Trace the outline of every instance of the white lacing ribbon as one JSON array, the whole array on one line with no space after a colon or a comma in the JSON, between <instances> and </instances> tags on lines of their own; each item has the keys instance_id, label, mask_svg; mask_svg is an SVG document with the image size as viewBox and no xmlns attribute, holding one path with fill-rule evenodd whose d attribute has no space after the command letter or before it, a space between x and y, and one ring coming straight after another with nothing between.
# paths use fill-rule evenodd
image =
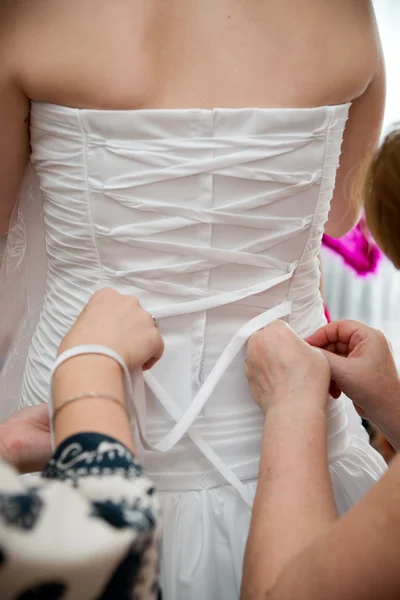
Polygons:
<instances>
[{"instance_id":1,"label":"white lacing ribbon","mask_svg":"<svg viewBox=\"0 0 400 600\"><path fill-rule=\"evenodd\" d=\"M51 383L56 369L65 362L74 357L87 354L97 354L107 356L115 360L121 367L124 374L125 392L129 400L126 404L129 416L144 449L151 451L166 452L175 446L186 433L208 460L239 493L248 505L252 506L252 501L246 488L236 475L232 471L216 454L205 440L190 427L205 405L222 376L232 361L251 335L275 320L290 315L292 303L288 302L267 311L248 322L235 334L186 412L183 412L161 385L148 371L145 375L145 380L164 408L177 423L161 441L154 445L148 442L144 433L140 410L144 408L145 398L143 376L141 370L137 370L131 375L123 359L112 349L98 345L87 345L77 346L66 351L59 356L55 362L51 372ZM50 406L51 418L54 411L52 400Z\"/></svg>"}]
</instances>

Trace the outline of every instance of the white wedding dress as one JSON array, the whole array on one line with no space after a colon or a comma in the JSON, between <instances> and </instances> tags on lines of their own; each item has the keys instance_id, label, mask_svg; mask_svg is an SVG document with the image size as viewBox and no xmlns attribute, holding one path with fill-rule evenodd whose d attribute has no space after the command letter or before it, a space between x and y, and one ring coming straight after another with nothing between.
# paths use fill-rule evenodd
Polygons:
<instances>
[{"instance_id":1,"label":"white wedding dress","mask_svg":"<svg viewBox=\"0 0 400 600\"><path fill-rule=\"evenodd\" d=\"M31 118L32 163L35 174L28 176L21 193L20 209L10 236L4 270L11 288L15 279L24 280L28 308L2 372L3 415L17 407L49 400L49 375L58 344L94 291L107 286L139 297L142 305L159 319L166 353L151 373L145 375L146 388L137 387L137 402L146 441L162 452L145 451L143 464L157 485L164 510L163 563L162 583L166 600L232 600L238 598L244 549L256 485L263 416L251 397L244 374L243 345L250 334L278 318L284 318L303 337L325 323L319 288L319 261L320 243L334 184L349 105L303 109L248 109L111 111L81 110L46 104L33 104ZM330 400L328 415L330 469L338 508L341 513L358 500L384 472L384 462L367 443L358 417L344 399ZM46 251L42 238L44 216Z\"/></svg>"}]
</instances>

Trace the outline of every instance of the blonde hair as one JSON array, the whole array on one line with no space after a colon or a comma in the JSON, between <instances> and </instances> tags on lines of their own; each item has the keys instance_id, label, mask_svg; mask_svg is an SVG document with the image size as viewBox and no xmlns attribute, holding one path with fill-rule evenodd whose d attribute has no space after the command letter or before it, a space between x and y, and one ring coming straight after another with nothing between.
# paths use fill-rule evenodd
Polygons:
<instances>
[{"instance_id":1,"label":"blonde hair","mask_svg":"<svg viewBox=\"0 0 400 600\"><path fill-rule=\"evenodd\" d=\"M365 203L365 213L368 227L377 243L397 268L400 268L400 129L389 134L376 154L367 173L364 191Z\"/></svg>"}]
</instances>

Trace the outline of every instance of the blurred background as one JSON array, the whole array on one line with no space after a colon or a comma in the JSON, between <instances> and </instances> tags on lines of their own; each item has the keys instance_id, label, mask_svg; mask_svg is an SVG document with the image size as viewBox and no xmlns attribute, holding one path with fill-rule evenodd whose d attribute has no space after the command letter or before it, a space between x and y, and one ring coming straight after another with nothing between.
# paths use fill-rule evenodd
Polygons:
<instances>
[{"instance_id":1,"label":"blurred background","mask_svg":"<svg viewBox=\"0 0 400 600\"><path fill-rule=\"evenodd\" d=\"M324 247L322 254L323 292L326 304L332 319L352 318L363 321L384 331L391 340L397 363L400 369L400 275L383 256L375 273L362 277L349 267L341 256ZM385 118L382 136L400 123L400 0L374 0L374 4L384 51L387 75L387 94ZM392 456L393 451L380 432L366 423L372 438L372 442L389 461Z\"/></svg>"},{"instance_id":2,"label":"blurred background","mask_svg":"<svg viewBox=\"0 0 400 600\"><path fill-rule=\"evenodd\" d=\"M322 258L322 265L325 300L333 319L352 318L358 319L384 330L391 339L396 355L397 361L400 367L400 279L400 275L385 259L381 260L376 273L361 277L348 267L340 256L324 248ZM387 95L385 119L382 136L400 122L400 0L375 0L374 3L384 51L387 71Z\"/></svg>"}]
</instances>

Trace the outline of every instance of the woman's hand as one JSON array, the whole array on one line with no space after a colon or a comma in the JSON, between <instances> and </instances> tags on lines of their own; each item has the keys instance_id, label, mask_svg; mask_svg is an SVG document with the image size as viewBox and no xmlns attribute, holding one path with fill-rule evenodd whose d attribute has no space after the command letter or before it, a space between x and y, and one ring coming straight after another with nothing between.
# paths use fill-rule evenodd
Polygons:
<instances>
[{"instance_id":1,"label":"woman's hand","mask_svg":"<svg viewBox=\"0 0 400 600\"><path fill-rule=\"evenodd\" d=\"M301 402L314 397L318 398L323 407L327 402L330 379L330 369L328 360L320 350L311 347L297 336L289 326L282 321L276 321L264 329L257 332L249 339L246 349L246 374L253 397L265 413L273 406L289 402Z\"/></svg>"},{"instance_id":2,"label":"woman's hand","mask_svg":"<svg viewBox=\"0 0 400 600\"><path fill-rule=\"evenodd\" d=\"M83 431L100 433L113 437L133 450L131 427L125 411L114 402L95 396L98 394L111 396L123 405L126 401L121 366L110 357L94 354L83 354L65 362L56 371L53 381L53 405L56 412L68 398L85 397L85 401L68 403L55 421L55 443L59 444L70 436ZM122 295L111 289L104 289L95 294L84 309L69 333L65 337L59 349L60 354L73 347L84 345L101 345L113 350L121 356L130 371L139 368L149 368L161 357L164 347L162 339L153 318L141 308L139 301L133 296Z\"/></svg>"},{"instance_id":3,"label":"woman's hand","mask_svg":"<svg viewBox=\"0 0 400 600\"><path fill-rule=\"evenodd\" d=\"M47 404L23 408L6 421L0 424L0 457L13 466L21 473L26 473L40 471L44 468L51 456L51 445L49 415Z\"/></svg>"},{"instance_id":4,"label":"woman's hand","mask_svg":"<svg viewBox=\"0 0 400 600\"><path fill-rule=\"evenodd\" d=\"M389 343L382 332L367 326L359 322L350 320L331 323L320 329L307 340L310 345L323 349L330 364L332 377L345 394L352 400L361 416L376 422L398 449L400 445L400 380Z\"/></svg>"},{"instance_id":5,"label":"woman's hand","mask_svg":"<svg viewBox=\"0 0 400 600\"><path fill-rule=\"evenodd\" d=\"M103 289L93 296L78 318L75 324L60 345L59 354L75 346L82 345L103 345L117 352L124 360L129 370L133 370L138 367L149 369L161 358L164 348L163 341L153 319L141 306L138 300L134 296L122 295L112 289Z\"/></svg>"},{"instance_id":6,"label":"woman's hand","mask_svg":"<svg viewBox=\"0 0 400 600\"><path fill-rule=\"evenodd\" d=\"M313 334L307 341L313 346L323 349L331 366L332 377L345 394L352 400L360 412L372 419L382 403L400 393L400 381L390 346L385 336L381 331L374 329L359 322L349 320L330 323Z\"/></svg>"}]
</instances>

